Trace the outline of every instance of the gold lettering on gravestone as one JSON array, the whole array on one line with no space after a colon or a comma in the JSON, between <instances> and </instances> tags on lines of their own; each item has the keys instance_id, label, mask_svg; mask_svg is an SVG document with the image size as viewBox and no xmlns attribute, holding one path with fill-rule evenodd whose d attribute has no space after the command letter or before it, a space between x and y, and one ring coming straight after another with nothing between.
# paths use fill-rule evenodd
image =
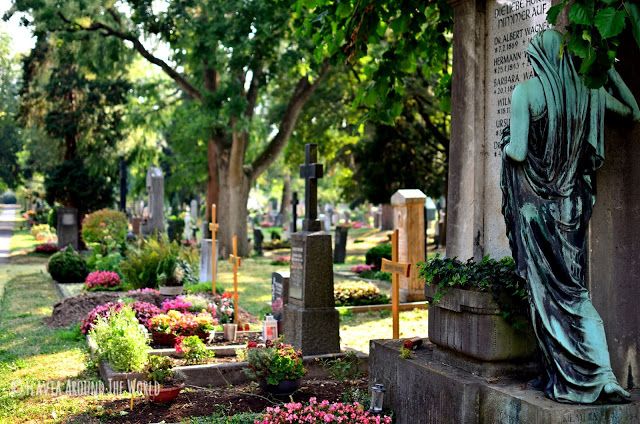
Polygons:
<instances>
[{"instance_id":1,"label":"gold lettering on gravestone","mask_svg":"<svg viewBox=\"0 0 640 424\"><path fill-rule=\"evenodd\" d=\"M297 299L302 299L303 274L304 252L303 247L292 247L291 264L291 268L289 293L289 297Z\"/></svg>"}]
</instances>

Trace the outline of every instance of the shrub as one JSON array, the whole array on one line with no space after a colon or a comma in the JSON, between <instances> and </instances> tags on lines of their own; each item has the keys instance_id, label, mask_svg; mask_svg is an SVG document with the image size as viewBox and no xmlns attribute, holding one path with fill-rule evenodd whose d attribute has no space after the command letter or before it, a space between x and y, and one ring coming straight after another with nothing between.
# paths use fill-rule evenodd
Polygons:
<instances>
[{"instance_id":1,"label":"shrub","mask_svg":"<svg viewBox=\"0 0 640 424\"><path fill-rule=\"evenodd\" d=\"M99 317L105 318L114 312L120 311L126 304L122 302L110 302L98 306L91 310L83 320L80 327L82 334L86 334L93 328ZM162 310L150 303L139 301L137 301L130 304L129 306L134 312L139 323L145 327L148 327L148 323L151 318L162 313Z\"/></svg>"},{"instance_id":2,"label":"shrub","mask_svg":"<svg viewBox=\"0 0 640 424\"><path fill-rule=\"evenodd\" d=\"M346 423L377 424L382 423L389 424L393 421L390 416L374 415L367 411L358 403L340 403L336 402L332 403L326 400L318 403L315 397L311 397L308 404L303 404L299 402L293 402L274 407L268 407L265 414L255 423L268 424L287 424L293 422L292 419L296 422Z\"/></svg>"},{"instance_id":3,"label":"shrub","mask_svg":"<svg viewBox=\"0 0 640 424\"><path fill-rule=\"evenodd\" d=\"M361 305L384 304L390 303L388 296L381 294L379 289L374 284L360 281L344 282L339 283L334 286L334 294L336 306L356 306Z\"/></svg>"},{"instance_id":4,"label":"shrub","mask_svg":"<svg viewBox=\"0 0 640 424\"><path fill-rule=\"evenodd\" d=\"M167 299L163 301L162 305L162 309L165 313L171 310L175 310L184 313L189 311L192 307L192 303L188 301L182 296L178 296L172 299Z\"/></svg>"},{"instance_id":5,"label":"shrub","mask_svg":"<svg viewBox=\"0 0 640 424\"><path fill-rule=\"evenodd\" d=\"M371 270L367 271L364 271L358 275L362 278L372 280L391 281L391 273L379 271Z\"/></svg>"},{"instance_id":6,"label":"shrub","mask_svg":"<svg viewBox=\"0 0 640 424\"><path fill-rule=\"evenodd\" d=\"M4 204L17 204L17 200L16 195L12 192L6 192L1 195L3 205Z\"/></svg>"},{"instance_id":7,"label":"shrub","mask_svg":"<svg viewBox=\"0 0 640 424\"><path fill-rule=\"evenodd\" d=\"M122 278L122 273L120 265L124 258L119 251L113 251L105 255L95 248L87 259L87 264L90 270L95 271L110 271L118 273Z\"/></svg>"},{"instance_id":8,"label":"shrub","mask_svg":"<svg viewBox=\"0 0 640 424\"><path fill-rule=\"evenodd\" d=\"M47 269L53 279L60 283L69 283L84 282L85 279L88 273L88 269L85 261L81 255L70 246L69 246L59 252L52 255L48 262Z\"/></svg>"},{"instance_id":9,"label":"shrub","mask_svg":"<svg viewBox=\"0 0 640 424\"><path fill-rule=\"evenodd\" d=\"M95 271L88 274L85 280L85 289L92 291L98 291L113 290L119 288L121 282L120 277L117 273L109 271Z\"/></svg>"},{"instance_id":10,"label":"shrub","mask_svg":"<svg viewBox=\"0 0 640 424\"><path fill-rule=\"evenodd\" d=\"M125 243L128 230L128 221L126 215L121 212L109 209L102 209L86 215L82 223L82 237L86 244L99 247L103 254L115 250L121 245Z\"/></svg>"},{"instance_id":11,"label":"shrub","mask_svg":"<svg viewBox=\"0 0 640 424\"><path fill-rule=\"evenodd\" d=\"M303 365L302 352L295 349L290 345L277 341L270 346L248 344L246 355L248 363L248 369L244 369L248 376L265 382L270 385L277 385L281 382L287 380L297 380L305 375L306 371Z\"/></svg>"},{"instance_id":12,"label":"shrub","mask_svg":"<svg viewBox=\"0 0 640 424\"><path fill-rule=\"evenodd\" d=\"M180 241L183 237L185 227L185 223L184 218L180 216L173 215L168 218L168 224L167 233L170 241Z\"/></svg>"},{"instance_id":13,"label":"shrub","mask_svg":"<svg viewBox=\"0 0 640 424\"><path fill-rule=\"evenodd\" d=\"M391 260L392 250L390 243L383 243L373 247L366 252L365 259L365 263L368 265L372 265L375 270L381 270L382 257Z\"/></svg>"},{"instance_id":14,"label":"shrub","mask_svg":"<svg viewBox=\"0 0 640 424\"><path fill-rule=\"evenodd\" d=\"M175 378L175 373L173 370L173 364L170 357L158 355L150 355L146 366L145 367L145 372L148 380L164 386L170 386L176 383Z\"/></svg>"},{"instance_id":15,"label":"shrub","mask_svg":"<svg viewBox=\"0 0 640 424\"><path fill-rule=\"evenodd\" d=\"M35 248L35 252L38 253L47 254L51 254L55 253L59 251L59 249L56 243L41 243L43 244L38 244Z\"/></svg>"},{"instance_id":16,"label":"shrub","mask_svg":"<svg viewBox=\"0 0 640 424\"><path fill-rule=\"evenodd\" d=\"M437 254L431 260L418 264L419 274L427 286L433 285L437 288L432 302L437 303L447 292L449 288L455 288L485 292L490 292L500 308L502 317L516 328L521 328L527 325L529 317L529 307L527 290L525 281L517 275L515 263L511 257L505 257L498 261L485 256L479 263L470 258L465 264L455 258L444 258Z\"/></svg>"},{"instance_id":17,"label":"shrub","mask_svg":"<svg viewBox=\"0 0 640 424\"><path fill-rule=\"evenodd\" d=\"M119 311L110 313L107 317L98 317L97 321L90 333L98 348L98 355L101 360L105 360L112 366L115 371L126 372L142 371L147 363L149 345L146 331L140 326L133 310L125 306Z\"/></svg>"},{"instance_id":18,"label":"shrub","mask_svg":"<svg viewBox=\"0 0 640 424\"><path fill-rule=\"evenodd\" d=\"M38 241L50 242L55 240L55 231L47 224L38 224L33 226L32 226L30 231L33 237Z\"/></svg>"},{"instance_id":19,"label":"shrub","mask_svg":"<svg viewBox=\"0 0 640 424\"><path fill-rule=\"evenodd\" d=\"M184 337L178 336L176 340L175 348L177 353L181 353L187 364L200 364L215 356L213 351L208 350L203 341L197 336L192 336Z\"/></svg>"}]
</instances>

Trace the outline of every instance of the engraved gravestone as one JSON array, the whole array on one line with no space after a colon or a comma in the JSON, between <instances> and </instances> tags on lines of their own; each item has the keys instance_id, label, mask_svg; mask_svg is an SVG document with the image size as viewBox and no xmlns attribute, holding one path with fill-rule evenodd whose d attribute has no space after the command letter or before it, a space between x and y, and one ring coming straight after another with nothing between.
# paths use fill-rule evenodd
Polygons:
<instances>
[{"instance_id":1,"label":"engraved gravestone","mask_svg":"<svg viewBox=\"0 0 640 424\"><path fill-rule=\"evenodd\" d=\"M58 247L62 249L67 246L70 245L77 250L79 246L78 225L78 210L74 208L59 207L57 210L57 225L56 229L58 238Z\"/></svg>"},{"instance_id":2,"label":"engraved gravestone","mask_svg":"<svg viewBox=\"0 0 640 424\"><path fill-rule=\"evenodd\" d=\"M275 320L282 321L284 306L287 302L289 289L290 273L286 272L272 272L272 314Z\"/></svg>"},{"instance_id":3,"label":"engraved gravestone","mask_svg":"<svg viewBox=\"0 0 640 424\"><path fill-rule=\"evenodd\" d=\"M284 308L284 331L286 341L298 348L306 355L331 353L339 351L339 317L335 305L333 289L333 275L331 235L320 231L320 222L317 216L317 179L323 176L323 166L316 162L316 144L306 144L305 149L305 164L300 167L300 174L305 180L305 217L302 231L291 235L291 267L288 300Z\"/></svg>"},{"instance_id":4,"label":"engraved gravestone","mask_svg":"<svg viewBox=\"0 0 640 424\"><path fill-rule=\"evenodd\" d=\"M146 178L146 186L149 198L149 204L147 214L147 216L143 217L142 232L145 235L149 235L157 232L160 233L164 232L164 178L162 170L159 168L151 166L148 171Z\"/></svg>"}]
</instances>

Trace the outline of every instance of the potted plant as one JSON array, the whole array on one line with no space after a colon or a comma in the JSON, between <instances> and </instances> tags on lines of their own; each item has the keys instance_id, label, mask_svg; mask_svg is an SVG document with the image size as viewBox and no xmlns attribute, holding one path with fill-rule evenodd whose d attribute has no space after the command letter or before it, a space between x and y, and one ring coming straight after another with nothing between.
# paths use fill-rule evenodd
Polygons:
<instances>
[{"instance_id":1,"label":"potted plant","mask_svg":"<svg viewBox=\"0 0 640 424\"><path fill-rule=\"evenodd\" d=\"M234 322L234 311L230 293L223 293L222 296L216 297L214 304L219 323L222 324L223 330L223 338L228 341L235 341L238 327Z\"/></svg>"},{"instance_id":2,"label":"potted plant","mask_svg":"<svg viewBox=\"0 0 640 424\"><path fill-rule=\"evenodd\" d=\"M190 336L194 335L204 339L208 338L208 333L214 330L216 322L211 313L207 312L203 312L196 314L188 313L183 313L176 310L170 310L165 314L159 314L153 317L149 321L149 328L151 332L154 343L158 345L165 345L174 346L176 336Z\"/></svg>"},{"instance_id":3,"label":"potted plant","mask_svg":"<svg viewBox=\"0 0 640 424\"><path fill-rule=\"evenodd\" d=\"M303 359L301 351L295 349L290 345L283 343L279 340L272 343L269 342L265 345L259 345L254 342L249 342L247 346L246 359L247 357L248 367L245 371L248 376L257 380L264 391L276 395L289 395L296 391L300 386L301 378L306 374L306 370L303 365Z\"/></svg>"},{"instance_id":4,"label":"potted plant","mask_svg":"<svg viewBox=\"0 0 640 424\"><path fill-rule=\"evenodd\" d=\"M169 357L157 355L150 355L145 369L147 380L157 384L161 387L152 393L147 393L147 397L151 402L162 403L169 403L176 399L179 394L184 387L184 383L176 375L172 368L172 362Z\"/></svg>"},{"instance_id":5,"label":"potted plant","mask_svg":"<svg viewBox=\"0 0 640 424\"><path fill-rule=\"evenodd\" d=\"M419 274L425 283L425 296L432 306L429 313L429 339L436 345L453 350L482 361L503 361L529 359L535 351L535 340L528 318L528 301L525 281L516 274L514 260L508 256L498 261L485 256L479 263L470 258L465 264L456 258L443 258L437 255L432 259L418 265ZM448 332L457 334L456 338L448 337Z\"/></svg>"}]
</instances>

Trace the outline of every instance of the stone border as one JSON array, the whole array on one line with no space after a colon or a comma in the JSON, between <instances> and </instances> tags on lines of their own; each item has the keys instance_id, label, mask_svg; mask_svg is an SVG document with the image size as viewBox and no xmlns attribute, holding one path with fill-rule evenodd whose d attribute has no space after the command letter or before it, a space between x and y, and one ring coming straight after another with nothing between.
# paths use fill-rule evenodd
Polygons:
<instances>
[{"instance_id":1,"label":"stone border","mask_svg":"<svg viewBox=\"0 0 640 424\"><path fill-rule=\"evenodd\" d=\"M378 311L387 310L392 310L392 304L378 304L376 305L367 305L351 306L347 306L335 307L339 312L344 311L350 311L353 313L362 313ZM399 311L408 311L416 309L426 310L430 307L426 301L420 301L416 302L400 303L399 306Z\"/></svg>"},{"instance_id":2,"label":"stone border","mask_svg":"<svg viewBox=\"0 0 640 424\"><path fill-rule=\"evenodd\" d=\"M250 381L243 371L249 365L246 361L241 362L182 366L174 368L184 379L187 386L200 387L216 387L242 384ZM330 374L324 366L324 362L345 357L347 352L330 354L306 356L303 359L307 372L305 378L326 378ZM100 375L106 386L111 388L111 382L133 380L141 381L144 377L143 373L123 373L115 372L106 362L101 362L99 367ZM359 370L365 374L368 369L368 355L355 351L360 360Z\"/></svg>"}]
</instances>

